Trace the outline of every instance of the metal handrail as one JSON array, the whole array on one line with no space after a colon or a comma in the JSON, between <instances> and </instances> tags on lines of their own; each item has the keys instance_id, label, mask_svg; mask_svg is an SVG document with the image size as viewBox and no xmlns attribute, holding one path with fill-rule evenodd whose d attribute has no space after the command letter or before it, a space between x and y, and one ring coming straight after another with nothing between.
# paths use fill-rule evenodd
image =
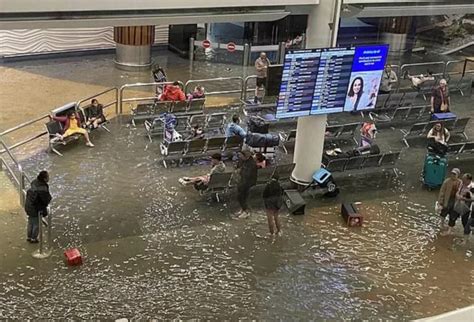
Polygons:
<instances>
[{"instance_id":1,"label":"metal handrail","mask_svg":"<svg viewBox=\"0 0 474 322\"><path fill-rule=\"evenodd\" d=\"M49 118L49 114L46 114L34 119L33 120L22 123L12 128L6 130L0 133L0 136L2 136L15 131L32 124L41 120L45 118Z\"/></svg>"},{"instance_id":2,"label":"metal handrail","mask_svg":"<svg viewBox=\"0 0 474 322\"><path fill-rule=\"evenodd\" d=\"M192 84L199 84L213 82L218 82L230 80L239 80L239 89L223 91L206 92L205 94L209 96L212 95L230 94L235 93L242 93L243 89L244 81L242 77L222 77L218 78L205 79L193 80L188 80L185 85L184 88L185 92L190 92L192 88L190 88Z\"/></svg>"},{"instance_id":3,"label":"metal handrail","mask_svg":"<svg viewBox=\"0 0 474 322\"><path fill-rule=\"evenodd\" d=\"M81 104L92 99L113 91L115 92L115 101L113 101L103 105L104 109L105 108L114 104L115 104L115 111L117 115L118 113L118 89L117 87L113 87L96 94L94 94L94 95L80 100L76 102L76 107L78 107L79 108Z\"/></svg>"},{"instance_id":4,"label":"metal handrail","mask_svg":"<svg viewBox=\"0 0 474 322\"><path fill-rule=\"evenodd\" d=\"M156 96L150 97L133 98L125 99L123 98L124 90L128 88L135 87L140 87L159 86L170 85L174 83L175 82L164 82L156 83L158 82L154 82L152 83L140 83L126 84L120 87L119 91L118 100L118 115L123 113L123 102L135 101L156 99ZM178 81L179 85L184 89L185 88L184 84L180 81Z\"/></svg>"},{"instance_id":5,"label":"metal handrail","mask_svg":"<svg viewBox=\"0 0 474 322\"><path fill-rule=\"evenodd\" d=\"M429 66L432 65L442 65L443 67L443 72L441 73L433 73L433 75L442 75L444 74L445 66L446 62L442 61L438 61L440 62L433 62L417 63L403 64L400 69L400 75L403 75L404 70L408 67Z\"/></svg>"},{"instance_id":6,"label":"metal handrail","mask_svg":"<svg viewBox=\"0 0 474 322\"><path fill-rule=\"evenodd\" d=\"M255 88L251 89L248 89L248 82L252 79L256 79L257 77L257 75L249 75L251 76L247 76L244 80L244 89L242 93L242 102L243 100L244 104L247 99L247 92L255 91Z\"/></svg>"},{"instance_id":7,"label":"metal handrail","mask_svg":"<svg viewBox=\"0 0 474 322\"><path fill-rule=\"evenodd\" d=\"M8 147L10 151L20 146L30 142L47 134L49 133L46 131L42 132L41 133L26 139ZM6 149L2 149L1 151L0 149L0 154L6 152Z\"/></svg>"}]
</instances>

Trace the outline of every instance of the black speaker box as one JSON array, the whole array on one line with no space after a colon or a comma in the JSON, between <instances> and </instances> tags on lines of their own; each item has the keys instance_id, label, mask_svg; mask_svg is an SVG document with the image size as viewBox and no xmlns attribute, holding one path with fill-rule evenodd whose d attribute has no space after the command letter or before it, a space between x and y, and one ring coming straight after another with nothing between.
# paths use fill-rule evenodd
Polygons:
<instances>
[{"instance_id":1,"label":"black speaker box","mask_svg":"<svg viewBox=\"0 0 474 322\"><path fill-rule=\"evenodd\" d=\"M285 190L284 193L283 198L286 205L290 213L294 215L303 215L305 210L306 203L297 190Z\"/></svg>"},{"instance_id":2,"label":"black speaker box","mask_svg":"<svg viewBox=\"0 0 474 322\"><path fill-rule=\"evenodd\" d=\"M345 221L347 225L352 227L357 226L362 226L363 218L363 217L358 211L356 207L351 203L343 203L341 206L341 214Z\"/></svg>"}]
</instances>

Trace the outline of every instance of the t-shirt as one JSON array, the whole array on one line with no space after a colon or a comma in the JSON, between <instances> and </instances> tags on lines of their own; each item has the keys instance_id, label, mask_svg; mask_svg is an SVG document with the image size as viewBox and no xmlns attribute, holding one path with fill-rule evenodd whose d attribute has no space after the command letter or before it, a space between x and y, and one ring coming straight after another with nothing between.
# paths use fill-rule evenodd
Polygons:
<instances>
[{"instance_id":1,"label":"t-shirt","mask_svg":"<svg viewBox=\"0 0 474 322\"><path fill-rule=\"evenodd\" d=\"M381 82L380 89L384 91L391 91L392 87L392 83L397 82L398 79L395 72L393 70L389 72L385 71L383 73Z\"/></svg>"},{"instance_id":2,"label":"t-shirt","mask_svg":"<svg viewBox=\"0 0 474 322\"><path fill-rule=\"evenodd\" d=\"M212 167L209 175L211 175L217 173L224 173L226 169L224 162L220 161L219 163Z\"/></svg>"},{"instance_id":3,"label":"t-shirt","mask_svg":"<svg viewBox=\"0 0 474 322\"><path fill-rule=\"evenodd\" d=\"M70 119L69 128L67 129L71 130L75 130L79 128L78 124L77 119Z\"/></svg>"}]
</instances>

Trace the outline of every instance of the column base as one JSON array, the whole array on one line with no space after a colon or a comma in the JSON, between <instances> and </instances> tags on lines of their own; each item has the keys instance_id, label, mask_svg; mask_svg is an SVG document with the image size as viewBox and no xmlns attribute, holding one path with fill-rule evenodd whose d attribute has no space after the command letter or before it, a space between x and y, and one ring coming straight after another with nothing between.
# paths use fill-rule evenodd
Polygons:
<instances>
[{"instance_id":1,"label":"column base","mask_svg":"<svg viewBox=\"0 0 474 322\"><path fill-rule=\"evenodd\" d=\"M151 45L143 45L139 46L131 45L127 45L116 43L116 57L114 61L117 68L122 70L131 71L145 71L150 69L152 65L151 54Z\"/></svg>"}]
</instances>

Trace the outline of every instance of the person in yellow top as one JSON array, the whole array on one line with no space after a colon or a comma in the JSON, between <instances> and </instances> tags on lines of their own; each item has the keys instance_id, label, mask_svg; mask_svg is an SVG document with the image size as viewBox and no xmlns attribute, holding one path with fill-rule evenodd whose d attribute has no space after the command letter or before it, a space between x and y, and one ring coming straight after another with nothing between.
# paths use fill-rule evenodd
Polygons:
<instances>
[{"instance_id":1,"label":"person in yellow top","mask_svg":"<svg viewBox=\"0 0 474 322\"><path fill-rule=\"evenodd\" d=\"M78 114L74 112L70 112L67 116L53 116L53 119L58 121L63 124L64 131L62 135L62 138L70 136L74 134L79 134L83 135L86 141L86 146L94 147L90 140L87 130L81 127L81 123L80 118Z\"/></svg>"}]
</instances>

